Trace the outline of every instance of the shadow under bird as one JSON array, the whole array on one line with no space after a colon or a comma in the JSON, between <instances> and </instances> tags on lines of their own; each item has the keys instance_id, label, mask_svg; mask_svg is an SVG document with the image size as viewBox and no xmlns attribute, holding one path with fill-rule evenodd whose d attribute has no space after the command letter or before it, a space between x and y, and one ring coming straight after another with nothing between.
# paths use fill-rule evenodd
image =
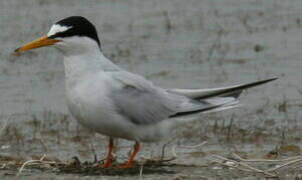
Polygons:
<instances>
[{"instance_id":1,"label":"shadow under bird","mask_svg":"<svg viewBox=\"0 0 302 180\"><path fill-rule=\"evenodd\" d=\"M116 65L103 55L101 51L99 38L96 29L93 24L83 17L77 16L72 16L59 21L54 24L46 35L23 46L15 50L15 52L21 52L45 46L53 46L60 50L64 55L65 77L66 79L65 84L68 108L75 119L84 126L98 133L109 136L109 140L108 153L105 162L101 166L105 168L112 166L113 157L112 152L114 147L113 138L121 138L135 141L134 149L130 155L128 161L118 167L125 168L133 167L133 160L140 148L140 142L153 142L168 137L171 131L195 118L192 115L209 112L218 111L235 107L238 105L238 97L243 90L252 87L272 81L278 78L273 78L246 84L241 84L233 86L208 89L167 89L159 87L143 77L126 71Z\"/></svg>"}]
</instances>

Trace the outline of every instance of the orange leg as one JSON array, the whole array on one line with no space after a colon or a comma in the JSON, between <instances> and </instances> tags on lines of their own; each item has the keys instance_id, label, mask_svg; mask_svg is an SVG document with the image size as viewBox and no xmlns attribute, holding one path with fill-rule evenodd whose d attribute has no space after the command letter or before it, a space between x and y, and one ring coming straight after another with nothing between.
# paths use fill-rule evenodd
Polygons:
<instances>
[{"instance_id":1,"label":"orange leg","mask_svg":"<svg viewBox=\"0 0 302 180\"><path fill-rule=\"evenodd\" d=\"M139 142L136 142L134 146L134 150L131 154L127 162L117 167L120 168L131 168L133 165L133 161L136 155L139 151L140 150L140 146Z\"/></svg>"},{"instance_id":2,"label":"orange leg","mask_svg":"<svg viewBox=\"0 0 302 180\"><path fill-rule=\"evenodd\" d=\"M110 138L109 141L108 151L106 159L104 164L101 165L102 168L107 168L111 166L112 164L112 162L113 158L112 153L114 146L113 138Z\"/></svg>"}]
</instances>

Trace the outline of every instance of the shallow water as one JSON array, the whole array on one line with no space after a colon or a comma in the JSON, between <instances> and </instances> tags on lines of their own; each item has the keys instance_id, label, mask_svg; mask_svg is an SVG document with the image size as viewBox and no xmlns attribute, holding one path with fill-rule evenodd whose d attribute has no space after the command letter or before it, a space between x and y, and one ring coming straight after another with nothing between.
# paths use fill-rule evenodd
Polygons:
<instances>
[{"instance_id":1,"label":"shallow water","mask_svg":"<svg viewBox=\"0 0 302 180\"><path fill-rule=\"evenodd\" d=\"M52 48L44 48L26 53L21 56L12 56L11 52L20 45L45 34L53 22L70 15L82 15L91 20L97 27L102 44L103 52L116 63L128 70L145 76L160 86L171 87L208 88L247 82L277 76L279 80L244 93L241 99L244 107L208 116L202 116L200 121L190 124L177 132L174 144L193 145L207 139L208 143L202 150L208 152L213 151L227 153L239 148L242 151L264 153L285 142L302 146L297 139L301 137L302 117L300 110L302 103L301 63L302 51L301 21L302 15L302 1L298 0L285 1L279 0L258 1L260 0L244 1L181 0L167 1L154 0L148 1L132 0L124 1L108 0L104 1L92 0L87 1L67 0L63 2L47 0L31 0L25 1L12 0L8 1L0 1L0 60L0 104L1 114L0 127L3 127L0 139L1 155L16 155L29 158L33 155L45 154L63 159L69 159L74 156L93 160L93 152L101 156L105 151L105 137L91 134L81 127L69 116L64 99L64 70L61 54ZM163 143L147 145L140 155L149 157L158 156L162 153L157 147ZM202 160L208 156L189 159L180 155L179 161L207 163ZM124 156L128 149L122 147L131 145L126 141L120 141Z\"/></svg>"}]
</instances>

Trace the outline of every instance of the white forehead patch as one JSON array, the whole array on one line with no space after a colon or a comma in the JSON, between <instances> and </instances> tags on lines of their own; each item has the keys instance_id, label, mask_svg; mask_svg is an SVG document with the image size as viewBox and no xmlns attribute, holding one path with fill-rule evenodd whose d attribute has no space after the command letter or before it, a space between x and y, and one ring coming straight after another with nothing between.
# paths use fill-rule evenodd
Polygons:
<instances>
[{"instance_id":1,"label":"white forehead patch","mask_svg":"<svg viewBox=\"0 0 302 180\"><path fill-rule=\"evenodd\" d=\"M51 28L49 32L47 34L48 37L53 35L57 33L66 31L71 28L73 27L71 26L63 26L58 24L54 24Z\"/></svg>"}]
</instances>

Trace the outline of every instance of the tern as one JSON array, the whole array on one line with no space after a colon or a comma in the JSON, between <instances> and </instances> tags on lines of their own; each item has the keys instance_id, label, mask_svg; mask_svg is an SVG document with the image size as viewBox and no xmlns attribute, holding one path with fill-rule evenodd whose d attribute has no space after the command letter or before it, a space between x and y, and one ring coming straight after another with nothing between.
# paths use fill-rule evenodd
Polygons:
<instances>
[{"instance_id":1,"label":"tern","mask_svg":"<svg viewBox=\"0 0 302 180\"><path fill-rule=\"evenodd\" d=\"M47 46L54 46L62 52L64 57L65 75L65 84L66 102L69 110L72 115L79 123L95 132L105 135L109 137L109 142L107 155L105 161L101 166L105 168L112 166L113 157L112 152L114 147L113 138L120 138L135 141L134 149L130 154L129 159L123 164L119 166L122 168L128 168L133 166L134 159L140 148L140 142L151 142L158 141L170 135L171 131L189 122L192 116L203 113L217 111L237 107L239 94L245 89L266 83L274 80L278 78L272 78L250 83L218 88L206 89L169 89L158 87L148 80L141 76L127 71L119 67L103 55L99 38L95 26L85 18L80 16L71 16L56 22L50 29L47 35L26 44L15 50L18 53L32 49Z\"/></svg>"}]
</instances>

